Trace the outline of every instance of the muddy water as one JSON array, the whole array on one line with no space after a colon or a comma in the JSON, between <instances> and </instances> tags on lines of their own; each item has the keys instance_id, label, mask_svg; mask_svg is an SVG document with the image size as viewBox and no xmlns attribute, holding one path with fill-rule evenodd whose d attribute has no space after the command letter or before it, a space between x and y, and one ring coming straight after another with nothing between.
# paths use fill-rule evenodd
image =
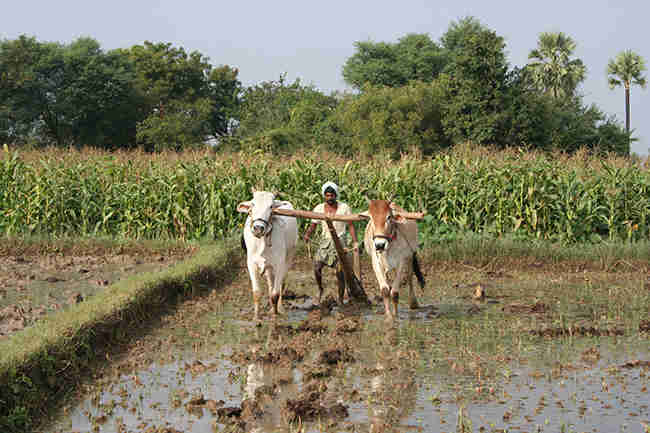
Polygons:
<instances>
[{"instance_id":1,"label":"muddy water","mask_svg":"<svg viewBox=\"0 0 650 433\"><path fill-rule=\"evenodd\" d=\"M627 317L617 316L619 299L612 298L612 289L603 281L602 296L610 296L608 304L599 294L598 284L589 280L589 298L569 306L561 304L570 286L572 297L587 293L571 278L553 283L557 289L549 289L544 275L531 279L517 278L483 284L493 296L480 301L472 300L473 285L443 280L432 283L439 289L420 297L420 309L411 312L402 302L398 323L385 323L381 303L362 309L352 306L315 309L308 295L312 289L308 272L293 274L290 286L296 295L285 301L286 314L273 323L268 316L261 327L254 327L246 278L200 301L193 303L144 341L135 345L106 370L60 413L57 420L41 431L52 432L208 432L215 431L296 432L346 431L487 432L584 432L647 431L650 420L650 346L647 332L641 332L638 317L648 311L647 296L636 300ZM546 304L518 296L531 291L545 294ZM636 287L636 277L621 283L619 275L616 287Z\"/></svg>"},{"instance_id":2,"label":"muddy water","mask_svg":"<svg viewBox=\"0 0 650 433\"><path fill-rule=\"evenodd\" d=\"M163 251L163 253L145 251L139 256L113 253L108 251L100 256L94 255L52 254L0 257L0 340L35 323L50 314L54 314L91 297L104 290L110 285L127 276L150 272L160 271L179 262L192 254L188 247L187 251L173 252Z\"/></svg>"}]
</instances>

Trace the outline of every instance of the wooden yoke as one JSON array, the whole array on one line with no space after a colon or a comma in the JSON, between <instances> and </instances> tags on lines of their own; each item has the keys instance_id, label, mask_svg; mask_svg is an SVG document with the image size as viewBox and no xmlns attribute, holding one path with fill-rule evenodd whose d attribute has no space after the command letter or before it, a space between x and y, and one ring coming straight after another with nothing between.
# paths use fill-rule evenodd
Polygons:
<instances>
[{"instance_id":1,"label":"wooden yoke","mask_svg":"<svg viewBox=\"0 0 650 433\"><path fill-rule=\"evenodd\" d=\"M362 221L367 218L362 217L357 214L343 215L329 215L322 213L301 210L289 209L284 209L278 208L271 210L274 214L293 217L299 217L320 220L340 221L349 222L353 222Z\"/></svg>"},{"instance_id":2,"label":"wooden yoke","mask_svg":"<svg viewBox=\"0 0 650 433\"><path fill-rule=\"evenodd\" d=\"M299 217L320 220L324 220L349 222L366 221L369 217L358 214L340 215L329 215L322 213L301 210L289 209L281 209L279 208L271 210L274 214L293 217ZM426 211L420 212L416 212L394 211L395 214L398 214L407 219L419 220L423 219L426 214Z\"/></svg>"},{"instance_id":3,"label":"wooden yoke","mask_svg":"<svg viewBox=\"0 0 650 433\"><path fill-rule=\"evenodd\" d=\"M328 215L324 213L290 209L272 209L274 214L292 217L300 217L321 220L325 220L334 243L335 248L343 269L344 275L349 292L350 299L370 305L371 303L366 294L363 288L360 280L356 275L335 229L333 225L332 221L337 221L352 222L361 221L366 219L357 214L349 215ZM358 250L356 253L355 261L358 261Z\"/></svg>"}]
</instances>

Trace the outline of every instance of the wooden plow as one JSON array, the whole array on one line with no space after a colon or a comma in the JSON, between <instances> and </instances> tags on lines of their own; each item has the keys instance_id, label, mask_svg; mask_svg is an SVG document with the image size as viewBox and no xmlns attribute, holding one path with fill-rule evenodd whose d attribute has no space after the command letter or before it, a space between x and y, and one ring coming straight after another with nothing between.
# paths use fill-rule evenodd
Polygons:
<instances>
[{"instance_id":1,"label":"wooden plow","mask_svg":"<svg viewBox=\"0 0 650 433\"><path fill-rule=\"evenodd\" d=\"M353 265L351 262L333 226L333 221L353 222L358 221L365 220L365 218L357 214L349 215L328 215L324 213L320 213L300 210L282 209L273 209L274 214L298 218L298 217L321 220L325 220L334 243L340 263L341 263L349 293L350 299L360 303L371 304L361 282L360 264L359 253L358 249L353 251Z\"/></svg>"}]
</instances>

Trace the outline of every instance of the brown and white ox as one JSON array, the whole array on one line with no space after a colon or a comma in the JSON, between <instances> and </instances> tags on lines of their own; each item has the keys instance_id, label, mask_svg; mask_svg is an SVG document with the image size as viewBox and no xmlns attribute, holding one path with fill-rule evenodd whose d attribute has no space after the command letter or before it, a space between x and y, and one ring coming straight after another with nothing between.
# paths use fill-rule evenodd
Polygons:
<instances>
[{"instance_id":1,"label":"brown and white ox","mask_svg":"<svg viewBox=\"0 0 650 433\"><path fill-rule=\"evenodd\" d=\"M254 319L259 322L259 305L262 294L262 276L266 281L269 292L270 305L274 316L279 312L283 312L282 303L282 295L284 280L293 261L298 237L298 230L296 218L277 215L273 214L273 209L293 209L291 202L275 200L275 194L265 191L253 191L253 200L238 203L237 211L248 214L244 227L243 238L247 253L247 265L252 287L254 306Z\"/></svg>"},{"instance_id":2,"label":"brown and white ox","mask_svg":"<svg viewBox=\"0 0 650 433\"><path fill-rule=\"evenodd\" d=\"M370 200L368 211L358 214L363 217L369 219L365 232L364 241L365 248L371 259L373 269L378 282L385 309L386 319L391 320L398 314L399 289L405 277L409 285L409 305L412 310L418 308L418 302L413 288L412 277L414 273L423 289L425 282L417 259L418 235L417 222L405 217L406 212L398 206L386 200ZM391 284L388 280L388 272L394 269L397 271Z\"/></svg>"}]
</instances>

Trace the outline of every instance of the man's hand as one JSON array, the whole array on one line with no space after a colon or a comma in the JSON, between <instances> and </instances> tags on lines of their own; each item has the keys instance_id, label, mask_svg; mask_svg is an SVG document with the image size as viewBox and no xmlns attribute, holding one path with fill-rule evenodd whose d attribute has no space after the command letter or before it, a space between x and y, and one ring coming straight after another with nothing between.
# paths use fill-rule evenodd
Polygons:
<instances>
[{"instance_id":1,"label":"man's hand","mask_svg":"<svg viewBox=\"0 0 650 433\"><path fill-rule=\"evenodd\" d=\"M310 239L310 237L306 235L304 236L302 237L304 238L302 238L305 243L309 243Z\"/></svg>"}]
</instances>

